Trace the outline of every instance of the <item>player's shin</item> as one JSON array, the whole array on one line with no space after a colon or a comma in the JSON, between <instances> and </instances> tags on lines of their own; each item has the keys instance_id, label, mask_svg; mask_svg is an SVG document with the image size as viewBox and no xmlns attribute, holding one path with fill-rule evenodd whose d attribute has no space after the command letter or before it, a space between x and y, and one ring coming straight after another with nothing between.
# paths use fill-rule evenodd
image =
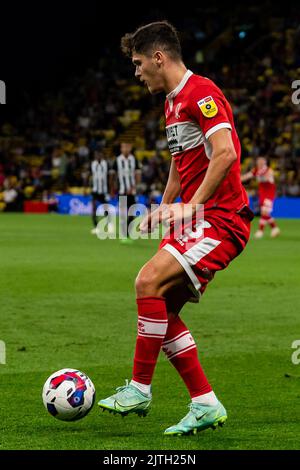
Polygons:
<instances>
[{"instance_id":1,"label":"player's shin","mask_svg":"<svg viewBox=\"0 0 300 470\"><path fill-rule=\"evenodd\" d=\"M259 230L263 232L265 228L266 224L267 225L270 218L270 216L266 215L261 215L259 222Z\"/></svg>"},{"instance_id":2,"label":"player's shin","mask_svg":"<svg viewBox=\"0 0 300 470\"><path fill-rule=\"evenodd\" d=\"M272 229L276 227L277 227L277 225L275 219L272 217L270 217L268 221L268 223Z\"/></svg>"},{"instance_id":3,"label":"player's shin","mask_svg":"<svg viewBox=\"0 0 300 470\"><path fill-rule=\"evenodd\" d=\"M197 397L209 394L208 401L211 394L213 394L212 389L206 377L199 361L196 344L191 334L179 316L172 316L169 317L168 329L162 345L162 349L185 383L192 400Z\"/></svg>"},{"instance_id":4,"label":"player's shin","mask_svg":"<svg viewBox=\"0 0 300 470\"><path fill-rule=\"evenodd\" d=\"M167 331L168 321L165 299L161 297L145 297L137 299L138 311L138 333L135 351L133 373L133 385L138 386L141 384L140 390L146 392L144 385L148 386L150 391L150 386L155 367L162 343Z\"/></svg>"}]
</instances>

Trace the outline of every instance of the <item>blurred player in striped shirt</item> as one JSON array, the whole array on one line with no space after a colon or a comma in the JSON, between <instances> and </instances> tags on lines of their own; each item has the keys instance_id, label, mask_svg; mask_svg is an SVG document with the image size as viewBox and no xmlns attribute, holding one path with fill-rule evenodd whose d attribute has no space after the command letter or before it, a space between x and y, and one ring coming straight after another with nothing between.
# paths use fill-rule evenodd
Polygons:
<instances>
[{"instance_id":1,"label":"blurred player in striped shirt","mask_svg":"<svg viewBox=\"0 0 300 470\"><path fill-rule=\"evenodd\" d=\"M98 150L94 150L94 159L91 164L91 168L92 190L91 194L92 196L92 220L94 227L91 231L92 234L97 234L97 223L98 225L97 209L99 204L104 204L108 201L110 189L109 188L109 167L108 162L102 152ZM109 232L113 232L113 225L108 221L108 226Z\"/></svg>"},{"instance_id":2,"label":"blurred player in striped shirt","mask_svg":"<svg viewBox=\"0 0 300 470\"><path fill-rule=\"evenodd\" d=\"M122 142L120 146L120 153L115 160L112 168L110 171L112 185L117 187L117 192L119 196L126 197L126 209L121 205L119 205L121 221L121 243L132 243L132 239L130 238L129 227L130 223L133 221L134 217L127 215L127 210L136 203L136 189L141 179L141 168L139 163L132 151L133 147L131 143L127 142Z\"/></svg>"}]
</instances>

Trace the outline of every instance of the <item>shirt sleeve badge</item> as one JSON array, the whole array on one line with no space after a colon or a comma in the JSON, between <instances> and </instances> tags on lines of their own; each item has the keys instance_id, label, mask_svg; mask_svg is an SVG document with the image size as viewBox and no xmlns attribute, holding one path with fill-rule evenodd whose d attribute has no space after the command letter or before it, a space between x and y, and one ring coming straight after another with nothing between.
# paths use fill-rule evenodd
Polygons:
<instances>
[{"instance_id":1,"label":"shirt sleeve badge","mask_svg":"<svg viewBox=\"0 0 300 470\"><path fill-rule=\"evenodd\" d=\"M208 96L197 102L198 105L202 113L205 117L210 118L214 117L218 113L218 109L217 105L214 100L211 96Z\"/></svg>"}]
</instances>

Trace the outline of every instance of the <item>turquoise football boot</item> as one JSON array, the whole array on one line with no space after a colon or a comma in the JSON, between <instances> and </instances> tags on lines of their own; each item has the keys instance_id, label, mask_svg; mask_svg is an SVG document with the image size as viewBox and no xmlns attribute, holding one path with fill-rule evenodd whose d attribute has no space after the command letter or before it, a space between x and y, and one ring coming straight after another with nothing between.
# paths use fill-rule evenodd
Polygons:
<instances>
[{"instance_id":1,"label":"turquoise football boot","mask_svg":"<svg viewBox=\"0 0 300 470\"><path fill-rule=\"evenodd\" d=\"M126 381L126 385L116 389L117 393L105 399L99 401L98 405L103 411L107 410L111 413L117 414L121 414L123 417L130 413L135 413L141 416L146 416L149 411L152 399L152 395L147 395L138 390L135 386L128 384L128 381Z\"/></svg>"},{"instance_id":2,"label":"turquoise football boot","mask_svg":"<svg viewBox=\"0 0 300 470\"><path fill-rule=\"evenodd\" d=\"M223 405L219 402L216 406L209 406L196 403L191 403L189 406L190 411L188 413L179 423L166 429L163 435L173 436L177 436L195 434L200 431L210 428L216 429L219 426L223 426L227 418L227 414L225 409Z\"/></svg>"}]
</instances>

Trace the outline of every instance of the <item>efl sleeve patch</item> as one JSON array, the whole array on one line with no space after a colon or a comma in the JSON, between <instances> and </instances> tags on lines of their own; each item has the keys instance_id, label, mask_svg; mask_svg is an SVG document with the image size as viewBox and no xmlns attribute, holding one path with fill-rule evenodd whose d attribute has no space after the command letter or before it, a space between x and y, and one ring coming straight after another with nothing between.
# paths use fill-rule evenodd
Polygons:
<instances>
[{"instance_id":1,"label":"efl sleeve patch","mask_svg":"<svg viewBox=\"0 0 300 470\"><path fill-rule=\"evenodd\" d=\"M197 102L198 105L202 113L205 117L210 118L214 117L218 113L218 109L217 105L212 97L213 96L208 96Z\"/></svg>"}]
</instances>

